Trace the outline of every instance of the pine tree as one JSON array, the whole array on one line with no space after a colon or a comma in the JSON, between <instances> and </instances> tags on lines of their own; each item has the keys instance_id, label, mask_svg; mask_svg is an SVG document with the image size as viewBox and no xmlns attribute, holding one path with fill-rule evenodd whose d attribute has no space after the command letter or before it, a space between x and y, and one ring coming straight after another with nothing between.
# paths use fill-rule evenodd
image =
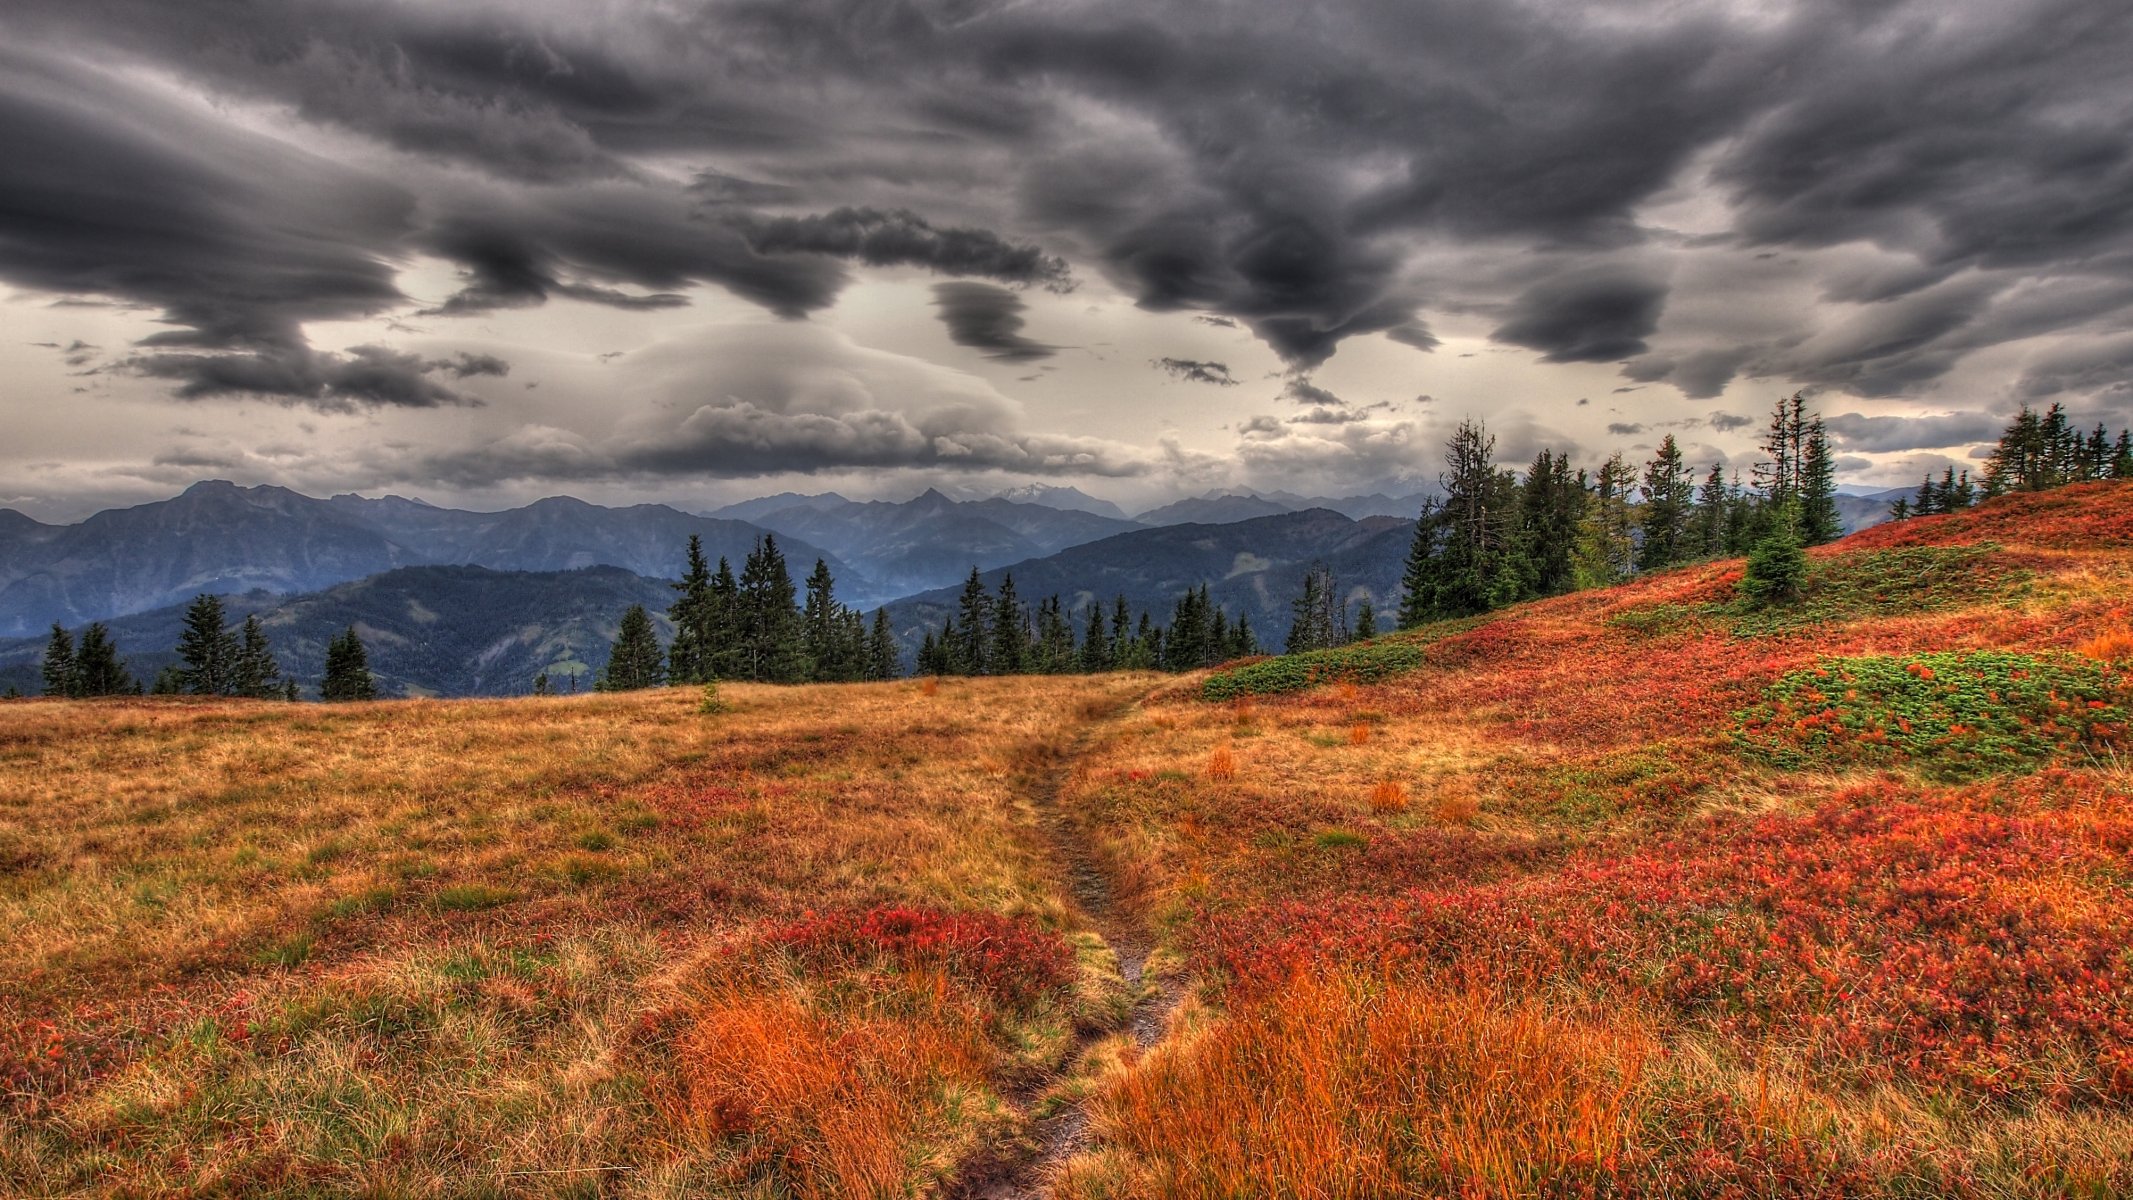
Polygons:
<instances>
[{"instance_id":1,"label":"pine tree","mask_svg":"<svg viewBox=\"0 0 2133 1200\"><path fill-rule=\"evenodd\" d=\"M182 669L173 663L162 668L157 675L150 690L150 695L165 696L174 696L183 694L185 690Z\"/></svg>"},{"instance_id":2,"label":"pine tree","mask_svg":"<svg viewBox=\"0 0 2133 1200\"><path fill-rule=\"evenodd\" d=\"M1482 423L1465 419L1446 443L1446 469L1440 481L1445 494L1441 514L1443 530L1436 556L1433 591L1427 607L1433 616L1454 617L1486 612L1492 605L1492 594L1500 594L1498 582L1515 498L1491 463L1496 441Z\"/></svg>"},{"instance_id":3,"label":"pine tree","mask_svg":"<svg viewBox=\"0 0 2133 1200\"><path fill-rule=\"evenodd\" d=\"M80 695L74 645L71 637L61 625L54 622L42 662L43 695L50 697L71 697Z\"/></svg>"},{"instance_id":4,"label":"pine tree","mask_svg":"<svg viewBox=\"0 0 2133 1200\"><path fill-rule=\"evenodd\" d=\"M1910 499L1906 497L1900 497L1891 504L1890 513L1890 519L1894 521L1901 521L1910 518L1913 514Z\"/></svg>"},{"instance_id":5,"label":"pine tree","mask_svg":"<svg viewBox=\"0 0 2133 1200\"><path fill-rule=\"evenodd\" d=\"M188 607L177 648L185 690L196 695L230 695L236 691L239 648L236 636L226 627L225 610L220 598L211 594L199 594Z\"/></svg>"},{"instance_id":6,"label":"pine tree","mask_svg":"<svg viewBox=\"0 0 2133 1200\"><path fill-rule=\"evenodd\" d=\"M734 633L740 676L751 680L783 683L800 682L808 673L807 648L793 582L774 535L765 535L756 545L745 562L738 585L737 610Z\"/></svg>"},{"instance_id":7,"label":"pine tree","mask_svg":"<svg viewBox=\"0 0 2133 1200\"><path fill-rule=\"evenodd\" d=\"M1438 549L1442 534L1441 508L1434 497L1425 500L1417 520L1402 574L1402 598L1396 617L1399 628L1412 628L1432 619L1435 615L1434 600L1437 591Z\"/></svg>"},{"instance_id":8,"label":"pine tree","mask_svg":"<svg viewBox=\"0 0 2133 1200\"><path fill-rule=\"evenodd\" d=\"M278 698L283 690L279 667L257 615L247 615L243 624L232 674L232 685L235 695L263 699Z\"/></svg>"},{"instance_id":9,"label":"pine tree","mask_svg":"<svg viewBox=\"0 0 2133 1200\"><path fill-rule=\"evenodd\" d=\"M931 630L927 629L923 634L922 641L916 657L916 670L923 675L942 675L950 673L951 665Z\"/></svg>"},{"instance_id":10,"label":"pine tree","mask_svg":"<svg viewBox=\"0 0 2133 1200\"><path fill-rule=\"evenodd\" d=\"M876 681L892 680L901 676L901 668L898 650L886 608L876 608L868 642L867 659L868 663L867 678Z\"/></svg>"},{"instance_id":11,"label":"pine tree","mask_svg":"<svg viewBox=\"0 0 2133 1200\"><path fill-rule=\"evenodd\" d=\"M1177 602L1164 641L1164 668L1175 671L1192 670L1204 665L1208 659L1207 594L1200 588L1190 588Z\"/></svg>"},{"instance_id":12,"label":"pine tree","mask_svg":"<svg viewBox=\"0 0 2133 1200\"><path fill-rule=\"evenodd\" d=\"M2108 474L2111 479L2120 480L2133 479L2133 430L2121 430L2115 442Z\"/></svg>"},{"instance_id":13,"label":"pine tree","mask_svg":"<svg viewBox=\"0 0 2133 1200\"><path fill-rule=\"evenodd\" d=\"M1325 649L1339 644L1341 640L1335 616L1337 601L1337 585L1330 569L1322 563L1314 563L1306 572L1298 595L1292 602L1292 622L1285 646L1285 653L1293 654Z\"/></svg>"},{"instance_id":14,"label":"pine tree","mask_svg":"<svg viewBox=\"0 0 2133 1200\"><path fill-rule=\"evenodd\" d=\"M993 625L987 663L991 674L1009 675L1026 673L1029 669L1029 641L1025 611L1015 591L1011 575L1003 575L998 595L993 604Z\"/></svg>"},{"instance_id":15,"label":"pine tree","mask_svg":"<svg viewBox=\"0 0 2133 1200\"><path fill-rule=\"evenodd\" d=\"M1842 536L1842 520L1836 501L1834 459L1822 418L1817 414L1806 423L1806 440L1800 469L1799 486L1799 533L1802 544L1809 546L1828 543Z\"/></svg>"},{"instance_id":16,"label":"pine tree","mask_svg":"<svg viewBox=\"0 0 2133 1200\"><path fill-rule=\"evenodd\" d=\"M992 632L992 602L974 565L959 598L954 638L950 640L944 632L945 647L952 673L967 675L986 675L991 667L989 642Z\"/></svg>"},{"instance_id":17,"label":"pine tree","mask_svg":"<svg viewBox=\"0 0 2133 1200\"><path fill-rule=\"evenodd\" d=\"M1635 480L1634 471L1617 451L1603 464L1594 481L1575 556L1575 575L1579 588L1608 586L1627 578L1634 566L1633 513L1628 499Z\"/></svg>"},{"instance_id":18,"label":"pine tree","mask_svg":"<svg viewBox=\"0 0 2133 1200\"><path fill-rule=\"evenodd\" d=\"M1561 595L1575 587L1574 556L1588 491L1581 476L1572 474L1568 455L1543 450L1538 454L1519 493L1517 556L1524 575L1521 597Z\"/></svg>"},{"instance_id":19,"label":"pine tree","mask_svg":"<svg viewBox=\"0 0 2133 1200\"><path fill-rule=\"evenodd\" d=\"M667 678L677 684L701 684L714 678L714 600L711 571L703 549L700 535L691 534L687 543L684 572L680 580L669 585L679 594L667 611L676 633L668 652Z\"/></svg>"},{"instance_id":20,"label":"pine tree","mask_svg":"<svg viewBox=\"0 0 2133 1200\"><path fill-rule=\"evenodd\" d=\"M1352 637L1357 641L1368 641L1377 635L1375 613L1370 600L1366 596L1360 603Z\"/></svg>"},{"instance_id":21,"label":"pine tree","mask_svg":"<svg viewBox=\"0 0 2133 1200\"><path fill-rule=\"evenodd\" d=\"M1132 658L1133 643L1131 615L1126 598L1122 593L1115 597L1111 620L1111 647L1109 656L1114 669L1130 669L1148 664L1134 662Z\"/></svg>"},{"instance_id":22,"label":"pine tree","mask_svg":"<svg viewBox=\"0 0 2133 1200\"><path fill-rule=\"evenodd\" d=\"M533 679L532 694L536 696L549 696L553 694L554 689L548 673L544 669Z\"/></svg>"},{"instance_id":23,"label":"pine tree","mask_svg":"<svg viewBox=\"0 0 2133 1200\"><path fill-rule=\"evenodd\" d=\"M726 557L722 555L711 582L708 615L704 621L706 664L710 678L733 678L741 675L744 658L739 639L740 601L739 584Z\"/></svg>"},{"instance_id":24,"label":"pine tree","mask_svg":"<svg viewBox=\"0 0 2133 1200\"><path fill-rule=\"evenodd\" d=\"M633 605L623 614L599 690L612 692L656 687L662 684L664 658L648 613L642 605Z\"/></svg>"},{"instance_id":25,"label":"pine tree","mask_svg":"<svg viewBox=\"0 0 2133 1200\"><path fill-rule=\"evenodd\" d=\"M819 558L805 583L805 600L802 619L811 678L819 682L849 679L851 664L845 661L840 630L840 607L834 597L834 580L824 561Z\"/></svg>"},{"instance_id":26,"label":"pine tree","mask_svg":"<svg viewBox=\"0 0 2133 1200\"><path fill-rule=\"evenodd\" d=\"M349 627L329 643L326 654L324 676L319 691L323 702L368 701L377 698L375 681L368 667L366 649L353 628Z\"/></svg>"},{"instance_id":27,"label":"pine tree","mask_svg":"<svg viewBox=\"0 0 2133 1200\"><path fill-rule=\"evenodd\" d=\"M1247 615L1241 613L1231 630L1231 642L1226 656L1231 659L1250 657L1261 652Z\"/></svg>"},{"instance_id":28,"label":"pine tree","mask_svg":"<svg viewBox=\"0 0 2133 1200\"><path fill-rule=\"evenodd\" d=\"M1082 672L1092 674L1107 672L1113 668L1114 662L1111 653L1111 642L1106 633L1103 605L1091 597L1087 607L1086 622L1081 648L1080 668Z\"/></svg>"},{"instance_id":29,"label":"pine tree","mask_svg":"<svg viewBox=\"0 0 2133 1200\"><path fill-rule=\"evenodd\" d=\"M1693 498L1690 474L1672 434L1664 436L1657 455L1647 466L1642 487L1644 502L1639 522L1644 537L1636 555L1638 568L1646 571L1663 569L1689 558L1687 545Z\"/></svg>"},{"instance_id":30,"label":"pine tree","mask_svg":"<svg viewBox=\"0 0 2133 1200\"><path fill-rule=\"evenodd\" d=\"M1720 465L1714 463L1697 493L1688 541L1690 551L1695 558L1714 558L1725 554L1725 535L1729 504L1729 497Z\"/></svg>"},{"instance_id":31,"label":"pine tree","mask_svg":"<svg viewBox=\"0 0 2133 1200\"><path fill-rule=\"evenodd\" d=\"M116 646L103 623L92 623L84 629L74 660L75 694L92 697L140 693L140 688L118 656Z\"/></svg>"}]
</instances>

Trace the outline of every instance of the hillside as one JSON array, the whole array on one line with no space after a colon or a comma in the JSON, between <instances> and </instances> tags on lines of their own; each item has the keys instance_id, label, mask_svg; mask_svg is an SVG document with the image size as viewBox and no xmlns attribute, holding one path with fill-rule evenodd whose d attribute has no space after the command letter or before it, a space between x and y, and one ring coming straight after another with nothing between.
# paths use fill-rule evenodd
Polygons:
<instances>
[{"instance_id":1,"label":"hillside","mask_svg":"<svg viewBox=\"0 0 2133 1200\"><path fill-rule=\"evenodd\" d=\"M1072 614L1080 614L1091 601L1109 606L1122 593L1136 612L1150 611L1159 624L1167 623L1178 596L1206 582L1212 599L1231 618L1247 616L1263 644L1278 645L1288 626L1291 604L1306 569L1316 560L1329 565L1351 606L1367 595L1382 614L1396 607L1400 574L1412 535L1412 522L1383 518L1355 521L1331 510L1315 509L1214 525L1178 524L1124 533L1036 559L982 572L979 578L995 592L1003 576L1012 574L1018 595L1028 602L1058 594ZM955 608L961 583L911 596L888 606L892 623L906 644L915 644L926 629L937 630Z\"/></svg>"},{"instance_id":2,"label":"hillside","mask_svg":"<svg viewBox=\"0 0 2133 1200\"><path fill-rule=\"evenodd\" d=\"M2133 485L2089 484L1876 528L1815 551L1797 604L1743 608L1738 561L1703 564L1302 658L1262 658L1203 673L722 688L723 711L702 713L695 693L317 707L237 702L23 701L0 705L0 752L20 786L0 793L0 979L0 1176L40 1193L1055 1196L1073 1200L1258 1196L2113 1196L2133 1187L2133 499Z\"/></svg>"},{"instance_id":3,"label":"hillside","mask_svg":"<svg viewBox=\"0 0 2133 1200\"><path fill-rule=\"evenodd\" d=\"M459 697L526 694L537 674L549 672L558 688L588 689L605 666L620 615L633 603L651 608L663 638L670 636L663 614L674 593L667 583L607 566L560 572L506 572L477 567L407 567L292 598L259 591L224 598L232 623L257 612L285 676L295 679L306 695L316 695L328 641L351 626L364 641L382 695ZM175 659L185 606L176 605L108 622L123 659L144 686ZM0 691L10 686L30 695L39 691L44 637L0 642Z\"/></svg>"},{"instance_id":4,"label":"hillside","mask_svg":"<svg viewBox=\"0 0 2133 1200\"><path fill-rule=\"evenodd\" d=\"M205 481L169 500L100 512L73 526L46 526L0 521L0 637L36 636L56 620L70 627L181 603L203 591L225 594L261 590L287 595L307 593L409 565L472 565L499 570L558 571L602 564L657 578L679 573L688 536L700 535L712 560L724 554L738 566L765 529L741 522L691 516L658 504L609 509L562 496L491 514L444 509L397 497L374 500L345 495L323 500L271 486L245 488L223 481ZM805 541L787 541L786 554L796 564L827 557L850 598L870 595L866 579L831 553Z\"/></svg>"}]
</instances>

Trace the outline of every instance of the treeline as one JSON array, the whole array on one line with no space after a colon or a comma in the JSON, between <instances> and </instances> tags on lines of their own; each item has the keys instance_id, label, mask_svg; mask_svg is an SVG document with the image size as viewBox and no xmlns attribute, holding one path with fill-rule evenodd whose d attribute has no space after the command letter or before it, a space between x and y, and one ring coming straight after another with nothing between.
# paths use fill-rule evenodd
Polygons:
<instances>
[{"instance_id":1,"label":"treeline","mask_svg":"<svg viewBox=\"0 0 2133 1200\"><path fill-rule=\"evenodd\" d=\"M1124 670L1190 670L1258 652L1257 637L1243 614L1233 621L1212 600L1206 584L1189 590L1177 601L1167 625L1158 625L1151 611L1134 612L1122 593L1109 604L1091 600L1077 620L1057 594L1044 598L1032 608L1018 597L1011 574L1003 576L997 594L988 592L974 568L940 634L926 633L917 657L918 673L940 675L1074 674Z\"/></svg>"},{"instance_id":2,"label":"treeline","mask_svg":"<svg viewBox=\"0 0 2133 1200\"><path fill-rule=\"evenodd\" d=\"M75 698L139 694L216 696L295 701L299 698L299 683L284 676L258 615L248 615L240 627L231 628L221 598L201 593L188 606L175 652L179 662L164 669L148 690L133 676L104 623L92 623L83 630L78 644L58 622L53 625L41 665L44 695ZM327 701L375 699L376 691L362 643L351 626L328 645L319 694Z\"/></svg>"},{"instance_id":3,"label":"treeline","mask_svg":"<svg viewBox=\"0 0 2133 1200\"><path fill-rule=\"evenodd\" d=\"M1893 519L1960 511L1980 500L2013 492L2040 491L2080 482L2133 479L2133 429L2121 429L2114 440L2100 422L2086 436L2074 427L2061 405L2054 404L2041 416L2025 404L2004 432L1988 460L1981 483L1974 486L1967 471L1958 475L1951 465L1937 483L1929 474L1914 497L1899 498L1890 510Z\"/></svg>"},{"instance_id":4,"label":"treeline","mask_svg":"<svg viewBox=\"0 0 2133 1200\"><path fill-rule=\"evenodd\" d=\"M1480 422L1463 421L1447 444L1447 468L1440 481L1444 494L1424 505L1403 573L1398 623L1403 628L1438 619L1474 615L1512 603L1617 583L1635 574L1706 559L1747 554L1773 536L1803 547L1833 540L1843 532L1835 497L1834 460L1823 422L1797 394L1776 404L1762 446L1764 457L1747 483L1714 464L1699 482L1670 434L1639 472L1617 452L1594 473L1571 469L1568 455L1543 449L1524 475L1493 465L1494 439Z\"/></svg>"},{"instance_id":5,"label":"treeline","mask_svg":"<svg viewBox=\"0 0 2133 1200\"><path fill-rule=\"evenodd\" d=\"M806 581L804 603L797 593L784 556L772 534L757 541L737 578L724 556L712 570L697 536L690 536L683 575L673 586L679 594L667 612L676 633L670 646L661 650L649 612L640 604L624 613L606 670L596 686L608 691L737 680L780 683L888 680L901 674L897 647L885 611L877 609L871 620L835 599L833 575L819 558ZM545 675L535 681L536 692L547 692Z\"/></svg>"}]
</instances>

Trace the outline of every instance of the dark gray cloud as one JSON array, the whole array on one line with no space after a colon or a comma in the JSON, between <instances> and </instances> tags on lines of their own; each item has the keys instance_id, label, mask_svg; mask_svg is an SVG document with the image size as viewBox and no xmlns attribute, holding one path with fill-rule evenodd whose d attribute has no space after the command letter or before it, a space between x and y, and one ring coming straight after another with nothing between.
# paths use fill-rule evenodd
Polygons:
<instances>
[{"instance_id":1,"label":"dark gray cloud","mask_svg":"<svg viewBox=\"0 0 2133 1200\"><path fill-rule=\"evenodd\" d=\"M627 310L675 307L692 287L720 287L785 318L822 312L863 267L911 267L1002 283L1065 286L1074 271L1102 275L1149 311L1185 310L1251 330L1294 367L1314 367L1359 333L1432 349L1431 307L1499 313L1495 337L1557 363L1634 360L1631 377L1712 398L1743 374L1894 396L1928 389L1981 349L2047 333L2108 340L2133 308L2133 90L2123 85L2133 13L2121 0L2038 0L1950 6L1938 0L1798 0L1780 5L1360 0L1310 6L1107 0L1069 6L937 0L682 0L676 3L377 4L355 0L12 0L0 20L0 279L37 292L113 298L155 309L170 326L150 347L186 389L231 376L309 383L363 366L309 348L303 326L418 305L465 315L569 299ZM1659 283L1669 254L1742 247L1803 266L1820 295L1752 335L1716 322L1673 336L1689 299ZM1712 187L1716 228L1690 241L1659 230L1649 205L1683 187ZM395 272L422 253L454 262L465 278L450 296L402 297ZM2110 388L2110 367L2065 360L2024 377L2024 395ZM1694 284L1738 298L1747 268L1732 263ZM173 86L233 106L241 121L169 101ZM294 115L287 138L245 132Z\"/></svg>"},{"instance_id":2,"label":"dark gray cloud","mask_svg":"<svg viewBox=\"0 0 2133 1200\"><path fill-rule=\"evenodd\" d=\"M1236 386L1241 382L1235 378L1227 364L1217 361L1183 359L1171 357L1164 357L1152 361L1151 365L1175 378L1188 382L1205 383L1223 387Z\"/></svg>"},{"instance_id":3,"label":"dark gray cloud","mask_svg":"<svg viewBox=\"0 0 2133 1200\"><path fill-rule=\"evenodd\" d=\"M1307 377L1293 376L1285 383L1281 398L1302 404L1328 409L1345 407L1345 401L1335 393L1314 384Z\"/></svg>"},{"instance_id":4,"label":"dark gray cloud","mask_svg":"<svg viewBox=\"0 0 2133 1200\"><path fill-rule=\"evenodd\" d=\"M1071 273L1064 259L1044 253L1034 245L1012 245L992 231L972 228L939 228L912 212L845 207L825 214L799 217L736 217L733 222L756 252L769 255L807 253L857 261L874 266L915 265L952 275L979 276L1015 283L1039 284L1062 289L1071 287Z\"/></svg>"},{"instance_id":5,"label":"dark gray cloud","mask_svg":"<svg viewBox=\"0 0 2133 1200\"><path fill-rule=\"evenodd\" d=\"M1013 362L1035 361L1053 355L1057 348L1022 336L1024 300L1011 290L988 284L964 282L934 284L935 308L955 343L984 351L988 357Z\"/></svg>"},{"instance_id":6,"label":"dark gray cloud","mask_svg":"<svg viewBox=\"0 0 2133 1200\"><path fill-rule=\"evenodd\" d=\"M152 353L129 358L120 365L145 376L176 382L175 396L188 401L228 395L258 396L337 412L372 405L419 408L481 403L433 380L432 373L445 372L462 379L472 375L501 375L509 369L500 359L463 355L455 360L424 360L416 355L368 345L355 347L345 355L318 352L301 347L246 354Z\"/></svg>"},{"instance_id":7,"label":"dark gray cloud","mask_svg":"<svg viewBox=\"0 0 2133 1200\"><path fill-rule=\"evenodd\" d=\"M1840 448L1869 453L1943 448L1997 440L2006 424L2006 419L1982 412L1962 412L1938 416L1868 416L1856 413L1835 414L1824 418L1833 443Z\"/></svg>"},{"instance_id":8,"label":"dark gray cloud","mask_svg":"<svg viewBox=\"0 0 2133 1200\"><path fill-rule=\"evenodd\" d=\"M1644 433L1647 427L1640 423L1611 423L1606 427L1609 434L1617 436L1629 436Z\"/></svg>"},{"instance_id":9,"label":"dark gray cloud","mask_svg":"<svg viewBox=\"0 0 2133 1200\"><path fill-rule=\"evenodd\" d=\"M1622 360L1645 352L1645 339L1656 329L1667 292L1666 286L1639 274L1604 267L1550 280L1528 288L1513 301L1508 318L1491 335L1493 339L1541 351L1543 362L1602 362Z\"/></svg>"},{"instance_id":10,"label":"dark gray cloud","mask_svg":"<svg viewBox=\"0 0 2133 1200\"><path fill-rule=\"evenodd\" d=\"M1758 422L1752 417L1723 412L1715 412L1708 418L1708 423L1714 430L1725 432L1754 425Z\"/></svg>"}]
</instances>

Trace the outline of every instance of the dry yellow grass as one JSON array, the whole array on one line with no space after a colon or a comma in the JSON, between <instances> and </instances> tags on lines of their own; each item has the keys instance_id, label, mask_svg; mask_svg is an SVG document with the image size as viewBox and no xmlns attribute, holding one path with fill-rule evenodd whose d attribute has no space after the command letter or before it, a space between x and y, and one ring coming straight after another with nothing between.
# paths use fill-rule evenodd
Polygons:
<instances>
[{"instance_id":1,"label":"dry yellow grass","mask_svg":"<svg viewBox=\"0 0 2133 1200\"><path fill-rule=\"evenodd\" d=\"M0 1134L0 1191L343 1192L675 1195L781 1178L802 1195L848 1176L885 1195L926 1188L1002 1110L987 1096L1061 1054L1100 981L1070 997L1005 1008L976 993L943 999L941 1022L858 1012L831 976L734 977L722 946L810 910L888 905L997 914L1062 934L1076 928L1063 874L1027 800L1035 770L1086 721L1147 689L1145 678L726 688L727 712L700 716L694 690L515 701L318 706L161 701L0 705L0 925L0 1028L15 1077ZM761 1115L802 1151L857 1156L843 1166L757 1162L766 1144L696 1112L762 1070L797 1079L830 1060L857 1074L832 1107ZM789 1030L782 1059L712 1031Z\"/></svg>"}]
</instances>

